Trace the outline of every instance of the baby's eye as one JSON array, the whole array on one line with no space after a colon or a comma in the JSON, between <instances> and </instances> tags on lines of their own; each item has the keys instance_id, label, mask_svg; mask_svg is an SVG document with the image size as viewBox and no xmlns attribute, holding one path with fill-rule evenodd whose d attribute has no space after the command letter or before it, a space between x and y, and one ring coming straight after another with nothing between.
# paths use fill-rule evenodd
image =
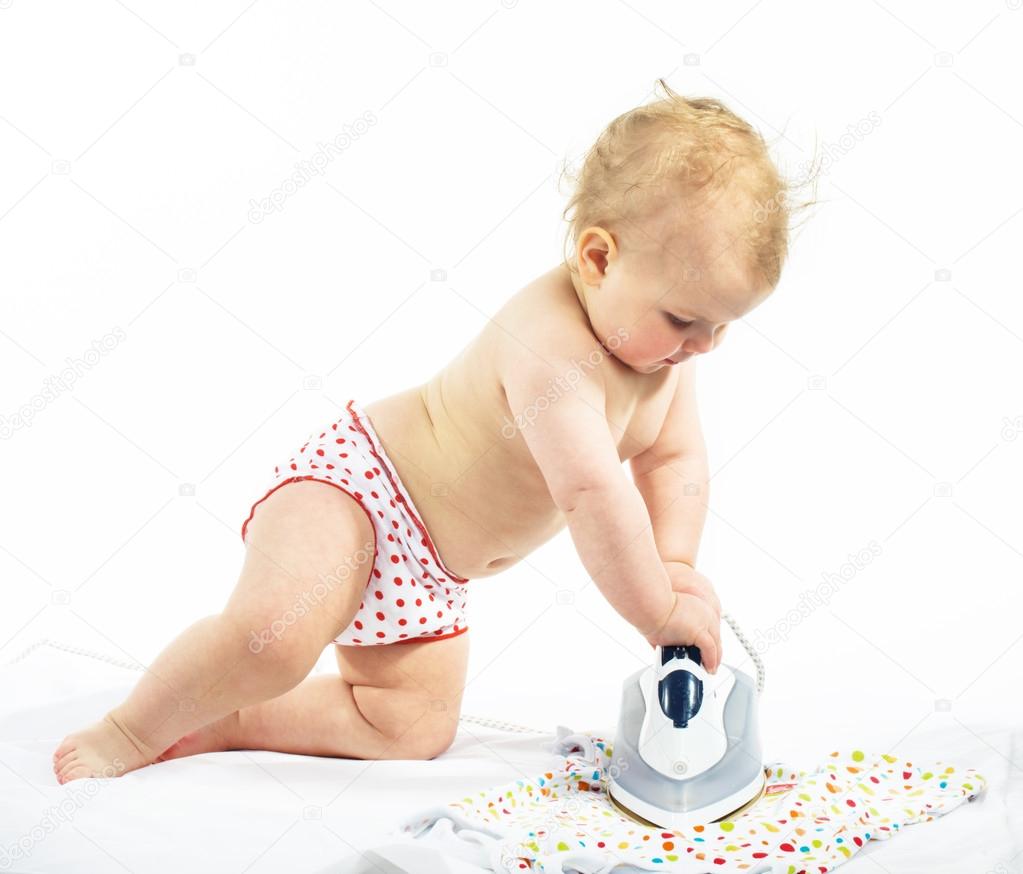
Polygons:
<instances>
[{"instance_id":1,"label":"baby's eye","mask_svg":"<svg viewBox=\"0 0 1023 874\"><path fill-rule=\"evenodd\" d=\"M666 313L669 320L674 326L679 327L687 327L694 323L690 320L683 320L670 313Z\"/></svg>"}]
</instances>

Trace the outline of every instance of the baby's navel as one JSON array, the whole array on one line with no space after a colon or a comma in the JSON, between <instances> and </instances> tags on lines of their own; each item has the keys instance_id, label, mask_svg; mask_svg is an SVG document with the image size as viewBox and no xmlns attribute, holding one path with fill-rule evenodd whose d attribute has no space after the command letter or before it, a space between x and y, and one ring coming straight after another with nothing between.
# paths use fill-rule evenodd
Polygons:
<instances>
[{"instance_id":1,"label":"baby's navel","mask_svg":"<svg viewBox=\"0 0 1023 874\"><path fill-rule=\"evenodd\" d=\"M486 567L489 569L504 566L514 562L514 556L505 556L488 562Z\"/></svg>"}]
</instances>

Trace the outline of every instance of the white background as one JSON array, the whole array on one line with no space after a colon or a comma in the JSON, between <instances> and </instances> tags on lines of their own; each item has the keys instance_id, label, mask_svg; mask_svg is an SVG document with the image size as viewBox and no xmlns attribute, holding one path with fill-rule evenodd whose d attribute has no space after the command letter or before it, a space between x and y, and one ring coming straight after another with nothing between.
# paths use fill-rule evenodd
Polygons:
<instances>
[{"instance_id":1,"label":"white background","mask_svg":"<svg viewBox=\"0 0 1023 874\"><path fill-rule=\"evenodd\" d=\"M861 3L827 8L809 3L555 3L192 3L0 1L0 463L1 661L47 636L148 663L186 625L223 607L244 555L238 529L278 460L355 397L364 404L426 380L456 354L515 290L560 261L566 191L555 186L561 161L576 162L612 117L651 98L657 76L685 95L718 97L759 129L790 179L821 149L827 155L817 205L798 232L778 290L699 365L701 409L712 469L711 508L698 564L749 636L761 642L768 675L760 714L767 755L806 761L848 745L912 754L915 738L938 732L944 747L981 746L1000 779L1019 780L1023 757L1009 730L1020 725L1023 420L1023 308L1020 275L1023 97L1019 89L1023 11L1010 4ZM647 662L649 649L588 584L569 605L555 598L588 582L566 531L507 573L470 584L471 665L463 710L540 727L613 728L622 678ZM368 112L376 121L258 223L252 208ZM19 428L10 423L63 369L120 330L122 338ZM725 662L752 668L725 627Z\"/></svg>"}]
</instances>

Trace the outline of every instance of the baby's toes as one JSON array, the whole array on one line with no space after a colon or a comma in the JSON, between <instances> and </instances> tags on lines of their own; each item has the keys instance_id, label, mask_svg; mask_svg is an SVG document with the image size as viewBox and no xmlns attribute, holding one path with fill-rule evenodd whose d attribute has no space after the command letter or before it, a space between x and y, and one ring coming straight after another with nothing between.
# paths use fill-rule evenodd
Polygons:
<instances>
[{"instance_id":1,"label":"baby's toes","mask_svg":"<svg viewBox=\"0 0 1023 874\"><path fill-rule=\"evenodd\" d=\"M85 765L75 760L67 766L61 773L59 780L61 784L74 780L92 776L92 770Z\"/></svg>"},{"instance_id":2,"label":"baby's toes","mask_svg":"<svg viewBox=\"0 0 1023 874\"><path fill-rule=\"evenodd\" d=\"M55 750L53 757L54 762L58 761L63 756L68 752L73 750L76 745L73 736L69 735L64 738Z\"/></svg>"},{"instance_id":3,"label":"baby's toes","mask_svg":"<svg viewBox=\"0 0 1023 874\"><path fill-rule=\"evenodd\" d=\"M70 772L75 768L80 766L80 761L77 757L71 756L66 756L55 769L58 781L61 783L65 782Z\"/></svg>"},{"instance_id":4,"label":"baby's toes","mask_svg":"<svg viewBox=\"0 0 1023 874\"><path fill-rule=\"evenodd\" d=\"M77 747L70 747L62 753L56 756L54 760L54 770L59 772L65 763L77 754Z\"/></svg>"}]
</instances>

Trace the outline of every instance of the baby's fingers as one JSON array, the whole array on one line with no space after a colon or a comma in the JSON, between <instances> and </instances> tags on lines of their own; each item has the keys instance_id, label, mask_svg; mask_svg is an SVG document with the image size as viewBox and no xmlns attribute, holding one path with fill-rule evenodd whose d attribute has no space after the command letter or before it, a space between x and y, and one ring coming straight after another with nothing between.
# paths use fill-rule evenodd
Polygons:
<instances>
[{"instance_id":1,"label":"baby's fingers","mask_svg":"<svg viewBox=\"0 0 1023 874\"><path fill-rule=\"evenodd\" d=\"M720 620L716 618L712 627L712 634L715 644L715 650L717 659L714 666L714 671L717 672L723 654L720 630Z\"/></svg>"},{"instance_id":2,"label":"baby's fingers","mask_svg":"<svg viewBox=\"0 0 1023 874\"><path fill-rule=\"evenodd\" d=\"M718 667L720 655L720 642L708 629L703 629L696 634L695 645L700 649L701 661L705 669L712 674L716 672Z\"/></svg>"}]
</instances>

